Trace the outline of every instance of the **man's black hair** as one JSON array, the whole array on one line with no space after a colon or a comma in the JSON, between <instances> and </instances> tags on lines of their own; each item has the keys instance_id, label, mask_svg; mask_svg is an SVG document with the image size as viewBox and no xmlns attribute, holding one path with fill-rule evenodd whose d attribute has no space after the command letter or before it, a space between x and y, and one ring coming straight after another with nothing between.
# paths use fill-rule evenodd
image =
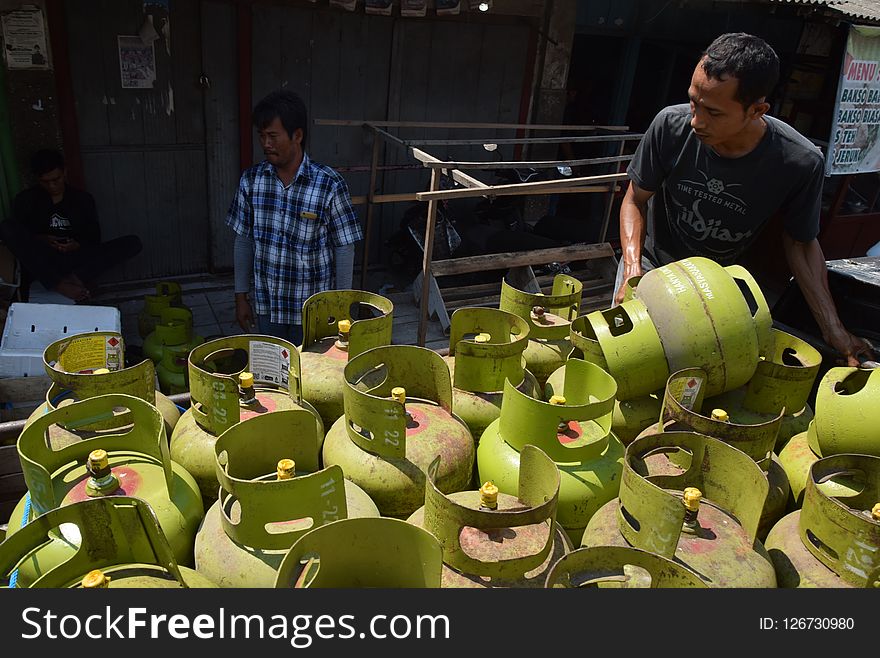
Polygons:
<instances>
[{"instance_id":1,"label":"man's black hair","mask_svg":"<svg viewBox=\"0 0 880 658\"><path fill-rule=\"evenodd\" d=\"M33 156L31 162L32 173L39 178L52 171L65 168L64 156L57 149L43 149L36 152Z\"/></svg>"},{"instance_id":2,"label":"man's black hair","mask_svg":"<svg viewBox=\"0 0 880 658\"><path fill-rule=\"evenodd\" d=\"M284 89L271 92L257 103L253 111L253 125L259 130L265 129L275 118L279 119L291 139L296 129L301 129L303 134L302 145L306 145L307 129L307 112L305 104L299 95L289 90Z\"/></svg>"},{"instance_id":3,"label":"man's black hair","mask_svg":"<svg viewBox=\"0 0 880 658\"><path fill-rule=\"evenodd\" d=\"M772 47L759 37L744 33L727 33L716 38L703 53L702 68L709 77L718 80L722 80L729 76L738 79L736 98L746 109L755 102L770 95L777 83L779 76L779 59Z\"/></svg>"}]
</instances>

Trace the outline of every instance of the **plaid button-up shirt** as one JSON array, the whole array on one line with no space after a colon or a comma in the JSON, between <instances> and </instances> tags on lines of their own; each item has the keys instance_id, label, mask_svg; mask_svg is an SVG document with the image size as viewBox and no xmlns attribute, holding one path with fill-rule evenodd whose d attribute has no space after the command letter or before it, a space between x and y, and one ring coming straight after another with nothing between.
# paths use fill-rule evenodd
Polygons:
<instances>
[{"instance_id":1,"label":"plaid button-up shirt","mask_svg":"<svg viewBox=\"0 0 880 658\"><path fill-rule=\"evenodd\" d=\"M334 248L352 244L362 239L362 228L352 206L347 185L343 177L331 168L312 162L306 153L293 182L285 187L277 175L273 165L264 161L248 169L242 174L237 192L228 211L226 222L237 234L254 239L255 314L268 315L271 322L285 324L302 324L302 304L313 294L333 288L334 282Z\"/></svg>"}]
</instances>

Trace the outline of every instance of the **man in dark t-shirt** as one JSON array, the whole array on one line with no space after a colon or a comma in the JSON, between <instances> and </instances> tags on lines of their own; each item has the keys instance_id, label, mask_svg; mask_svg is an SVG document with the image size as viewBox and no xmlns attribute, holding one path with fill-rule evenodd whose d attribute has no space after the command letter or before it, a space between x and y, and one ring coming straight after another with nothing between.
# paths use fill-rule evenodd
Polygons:
<instances>
[{"instance_id":1,"label":"man in dark t-shirt","mask_svg":"<svg viewBox=\"0 0 880 658\"><path fill-rule=\"evenodd\" d=\"M720 35L708 48L694 70L689 91L690 104L667 107L654 118L626 171L631 181L620 210L620 235L623 254L618 273L615 302L622 300L625 280L642 274L645 270L693 255L706 256L726 266L737 261L772 217L782 215L785 258L828 344L840 352L850 365L859 365L859 355L872 356L869 343L849 333L841 323L828 288L825 259L818 241L824 163L819 149L787 124L766 115L770 105L765 100L778 80L779 60L770 46L757 37L741 33Z\"/></svg>"},{"instance_id":2,"label":"man in dark t-shirt","mask_svg":"<svg viewBox=\"0 0 880 658\"><path fill-rule=\"evenodd\" d=\"M39 184L22 192L14 199L11 218L0 224L0 237L18 259L23 270L22 285L25 301L30 280L39 280L47 290L54 290L75 301L81 302L90 298L89 284L101 272L138 254L141 249L141 241L134 235L125 236L102 243L100 228L94 198L88 192L72 187L66 183L63 156L56 150L41 150L35 154L32 163L33 173Z\"/></svg>"}]
</instances>

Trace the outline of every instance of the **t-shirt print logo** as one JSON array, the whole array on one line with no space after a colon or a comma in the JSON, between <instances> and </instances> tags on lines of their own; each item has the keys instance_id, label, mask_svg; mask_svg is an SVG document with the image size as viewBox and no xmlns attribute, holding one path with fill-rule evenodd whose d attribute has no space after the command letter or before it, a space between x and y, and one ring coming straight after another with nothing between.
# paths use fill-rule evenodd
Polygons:
<instances>
[{"instance_id":1,"label":"t-shirt print logo","mask_svg":"<svg viewBox=\"0 0 880 658\"><path fill-rule=\"evenodd\" d=\"M700 198L693 202L691 210L682 206L678 208L678 214L677 218L680 225L687 225L691 228L690 238L697 241L702 242L710 238L722 242L737 243L752 236L752 231L750 230L744 232L736 231L731 232L728 228L723 227L723 222L719 219L705 217L700 209Z\"/></svg>"},{"instance_id":2,"label":"t-shirt print logo","mask_svg":"<svg viewBox=\"0 0 880 658\"><path fill-rule=\"evenodd\" d=\"M57 213L53 213L49 220L49 228L54 229L68 230L71 228L71 224L69 220L65 217Z\"/></svg>"},{"instance_id":3,"label":"t-shirt print logo","mask_svg":"<svg viewBox=\"0 0 880 658\"><path fill-rule=\"evenodd\" d=\"M697 171L704 179L703 181L683 179L676 184L677 190L697 200L706 200L724 209L745 216L747 212L747 206L744 200L731 192L737 188L742 187L740 183L725 183L721 180L716 178L709 178L703 171Z\"/></svg>"}]
</instances>

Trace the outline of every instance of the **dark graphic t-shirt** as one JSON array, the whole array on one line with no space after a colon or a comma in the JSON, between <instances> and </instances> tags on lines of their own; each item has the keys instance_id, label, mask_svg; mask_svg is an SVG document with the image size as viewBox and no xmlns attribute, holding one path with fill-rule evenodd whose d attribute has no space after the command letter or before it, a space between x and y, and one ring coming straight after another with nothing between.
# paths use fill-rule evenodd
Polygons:
<instances>
[{"instance_id":1,"label":"dark graphic t-shirt","mask_svg":"<svg viewBox=\"0 0 880 658\"><path fill-rule=\"evenodd\" d=\"M15 199L13 206L13 217L26 226L33 235L47 235L72 238L81 243L100 243L100 229L95 202L91 194L68 185L65 189L64 196L60 202L55 204L48 193L38 186L21 192Z\"/></svg>"},{"instance_id":2,"label":"dark graphic t-shirt","mask_svg":"<svg viewBox=\"0 0 880 658\"><path fill-rule=\"evenodd\" d=\"M751 243L768 220L777 213L782 213L785 231L797 241L808 242L818 236L824 166L820 150L786 123L765 115L768 128L758 147L740 158L724 158L701 142L691 130L689 104L666 107L653 119L627 170L628 176L641 188L655 193L649 202L647 253L662 264L693 255L705 256L725 265L733 263Z\"/></svg>"}]
</instances>

